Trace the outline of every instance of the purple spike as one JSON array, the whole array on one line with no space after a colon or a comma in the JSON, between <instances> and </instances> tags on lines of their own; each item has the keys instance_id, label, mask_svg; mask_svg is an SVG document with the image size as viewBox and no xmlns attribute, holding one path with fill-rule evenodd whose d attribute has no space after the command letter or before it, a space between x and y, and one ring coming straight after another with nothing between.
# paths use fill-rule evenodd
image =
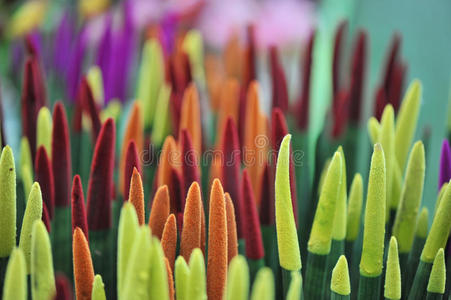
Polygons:
<instances>
[{"instance_id":1,"label":"purple spike","mask_svg":"<svg viewBox=\"0 0 451 300\"><path fill-rule=\"evenodd\" d=\"M68 95L71 100L75 100L76 97L81 76L84 55L86 48L87 41L85 32L85 28L82 28L77 35L77 39L74 45L70 54L69 64L67 76L67 83Z\"/></svg>"},{"instance_id":2,"label":"purple spike","mask_svg":"<svg viewBox=\"0 0 451 300\"><path fill-rule=\"evenodd\" d=\"M438 189L440 190L440 189L444 183L448 182L451 178L451 151L449 143L447 139L444 139L442 145L440 158L439 175Z\"/></svg>"},{"instance_id":3,"label":"purple spike","mask_svg":"<svg viewBox=\"0 0 451 300\"><path fill-rule=\"evenodd\" d=\"M70 16L69 12L65 12L61 18L58 28L55 35L53 47L53 64L56 70L62 74L65 74L67 70L67 53L70 53L73 39L75 34L75 30L73 20Z\"/></svg>"}]
</instances>

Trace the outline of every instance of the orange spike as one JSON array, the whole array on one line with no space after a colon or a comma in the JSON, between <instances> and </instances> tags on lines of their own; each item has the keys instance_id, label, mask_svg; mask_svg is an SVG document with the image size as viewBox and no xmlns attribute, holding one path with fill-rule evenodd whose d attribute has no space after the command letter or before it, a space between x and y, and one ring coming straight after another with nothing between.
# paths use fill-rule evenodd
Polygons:
<instances>
[{"instance_id":1,"label":"orange spike","mask_svg":"<svg viewBox=\"0 0 451 300\"><path fill-rule=\"evenodd\" d=\"M227 42L225 49L224 56L224 63L227 77L229 78L233 77L234 78L241 79L242 64L243 50L241 47L238 32L234 32L230 37Z\"/></svg>"},{"instance_id":2,"label":"orange spike","mask_svg":"<svg viewBox=\"0 0 451 300\"><path fill-rule=\"evenodd\" d=\"M236 226L235 211L233 203L229 193L225 193L226 208L227 218L227 231L228 253L228 264L237 254L238 256L238 250L237 231Z\"/></svg>"},{"instance_id":3,"label":"orange spike","mask_svg":"<svg viewBox=\"0 0 451 300\"><path fill-rule=\"evenodd\" d=\"M258 91L259 87L257 82L253 81L250 85L248 90L245 123L244 131L243 156L243 160L248 170L256 200L258 204L260 203L261 179L265 163L267 160L267 149L269 145L269 141L267 137L267 118L262 113L260 108Z\"/></svg>"},{"instance_id":4,"label":"orange spike","mask_svg":"<svg viewBox=\"0 0 451 300\"><path fill-rule=\"evenodd\" d=\"M149 218L149 225L153 234L161 240L162 235L165 223L169 215L170 208L169 205L169 193L167 185L164 185L159 187L153 199L152 205Z\"/></svg>"},{"instance_id":5,"label":"orange spike","mask_svg":"<svg viewBox=\"0 0 451 300\"><path fill-rule=\"evenodd\" d=\"M205 56L205 70L207 87L209 95L210 101L210 105L213 112L218 112L220 105L221 91L222 83L224 79L224 75L222 71L222 63L214 54L210 54Z\"/></svg>"},{"instance_id":6,"label":"orange spike","mask_svg":"<svg viewBox=\"0 0 451 300\"><path fill-rule=\"evenodd\" d=\"M174 300L175 293L173 277L173 273L169 262L167 258L166 257L164 258L166 267L168 284L169 298L170 300Z\"/></svg>"},{"instance_id":7,"label":"orange spike","mask_svg":"<svg viewBox=\"0 0 451 300\"><path fill-rule=\"evenodd\" d=\"M201 247L201 221L202 219L201 214L202 204L201 193L199 185L197 182L193 182L190 187L187 194L183 219L183 227L181 236L180 253L185 259L188 262L193 249Z\"/></svg>"},{"instance_id":8,"label":"orange spike","mask_svg":"<svg viewBox=\"0 0 451 300\"><path fill-rule=\"evenodd\" d=\"M235 124L238 124L239 99L240 93L240 87L238 81L235 79L230 79L225 81L221 89L221 96L219 106L217 126L217 138L218 136L217 144L219 147L220 140L228 117L231 117Z\"/></svg>"},{"instance_id":9,"label":"orange spike","mask_svg":"<svg viewBox=\"0 0 451 300\"><path fill-rule=\"evenodd\" d=\"M205 258L206 242L206 224L205 211L204 206L202 200L201 203L201 245L201 250L203 253L203 254Z\"/></svg>"},{"instance_id":10,"label":"orange spike","mask_svg":"<svg viewBox=\"0 0 451 300\"><path fill-rule=\"evenodd\" d=\"M209 300L222 300L224 289L226 284L227 276L228 255L227 230L227 221L224 192L221 183L218 179L214 179L210 194L209 229L208 258L207 263L207 294Z\"/></svg>"},{"instance_id":11,"label":"orange spike","mask_svg":"<svg viewBox=\"0 0 451 300\"><path fill-rule=\"evenodd\" d=\"M193 147L197 153L198 158L202 151L202 133L201 122L200 109L199 98L197 90L195 85L192 82L186 89L183 98L182 102L179 132L180 133L182 129L186 129L190 134L193 143Z\"/></svg>"},{"instance_id":12,"label":"orange spike","mask_svg":"<svg viewBox=\"0 0 451 300\"><path fill-rule=\"evenodd\" d=\"M178 157L178 148L177 144L175 140L172 136L167 136L163 145L158 165L157 175L156 182L156 186L159 187L164 185L168 186L169 191L173 191L172 176L172 167L179 171L180 163L176 160ZM170 198L170 212L175 213L176 206L175 199Z\"/></svg>"},{"instance_id":13,"label":"orange spike","mask_svg":"<svg viewBox=\"0 0 451 300\"><path fill-rule=\"evenodd\" d=\"M73 238L73 258L74 276L76 295L76 299L81 300L90 300L94 278L94 273L92 261L88 243L84 235L82 230L77 226L74 231Z\"/></svg>"},{"instance_id":14,"label":"orange spike","mask_svg":"<svg viewBox=\"0 0 451 300\"><path fill-rule=\"evenodd\" d=\"M129 119L127 125L122 143L121 155L120 164L120 174L124 174L125 162L127 149L129 142L133 140L135 142L138 153L142 153L143 149L144 142L143 127L142 113L140 110L140 105L138 101L135 101L131 111ZM124 195L124 181L123 176L119 176L120 184L120 190L122 195Z\"/></svg>"},{"instance_id":15,"label":"orange spike","mask_svg":"<svg viewBox=\"0 0 451 300\"><path fill-rule=\"evenodd\" d=\"M161 240L163 251L170 264L171 269L173 269L175 260L177 241L177 230L176 219L174 214L170 214L165 223L163 232Z\"/></svg>"},{"instance_id":16,"label":"orange spike","mask_svg":"<svg viewBox=\"0 0 451 300\"><path fill-rule=\"evenodd\" d=\"M139 225L143 225L145 221L144 220L144 196L143 187L142 183L141 176L136 168L134 168L133 171L130 184L129 201L132 203L135 208L137 214Z\"/></svg>"}]
</instances>

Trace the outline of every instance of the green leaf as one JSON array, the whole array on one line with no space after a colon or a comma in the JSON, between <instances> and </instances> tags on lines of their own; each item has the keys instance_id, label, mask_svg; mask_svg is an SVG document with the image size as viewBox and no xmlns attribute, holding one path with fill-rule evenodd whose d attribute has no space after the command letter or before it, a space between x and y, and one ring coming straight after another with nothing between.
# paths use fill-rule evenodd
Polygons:
<instances>
[{"instance_id":1,"label":"green leaf","mask_svg":"<svg viewBox=\"0 0 451 300\"><path fill-rule=\"evenodd\" d=\"M437 211L434 218L431 228L426 240L421 256L421 260L427 263L432 263L439 248L444 248L451 229L451 219L449 216L451 209L451 184L448 184Z\"/></svg>"},{"instance_id":2,"label":"green leaf","mask_svg":"<svg viewBox=\"0 0 451 300\"><path fill-rule=\"evenodd\" d=\"M425 172L425 155L423 143L419 141L414 145L409 157L399 205L396 215L393 227L393 234L398 241L400 253L409 253L412 246L415 234L415 226L422 197Z\"/></svg>"},{"instance_id":3,"label":"green leaf","mask_svg":"<svg viewBox=\"0 0 451 300\"><path fill-rule=\"evenodd\" d=\"M370 170L367 196L364 223L364 228L363 245L360 266L360 274L369 277L374 277L379 276L382 272L385 234L386 192L386 174L384 153L381 144L375 144L372 156Z\"/></svg>"},{"instance_id":4,"label":"green leaf","mask_svg":"<svg viewBox=\"0 0 451 300\"><path fill-rule=\"evenodd\" d=\"M302 291L302 277L301 273L297 271L293 271L292 273L291 271L291 279L289 288L287 293L286 300L297 300L301 299Z\"/></svg>"},{"instance_id":5,"label":"green leaf","mask_svg":"<svg viewBox=\"0 0 451 300\"><path fill-rule=\"evenodd\" d=\"M26 266L25 259L22 251L19 247L12 250L7 266L3 289L3 300L27 300L27 287Z\"/></svg>"},{"instance_id":6,"label":"green leaf","mask_svg":"<svg viewBox=\"0 0 451 300\"><path fill-rule=\"evenodd\" d=\"M198 248L197 248L192 251L190 258L189 264L190 272L188 280L187 289L187 299L192 300L204 300L207 298L206 285L206 279L205 266L204 259L202 251Z\"/></svg>"},{"instance_id":7,"label":"green leaf","mask_svg":"<svg viewBox=\"0 0 451 300\"><path fill-rule=\"evenodd\" d=\"M36 143L37 141L36 149L41 146L45 146L44 147L50 159L51 157L51 148L52 126L52 117L50 112L47 107L43 106L39 111L37 121L37 130Z\"/></svg>"},{"instance_id":8,"label":"green leaf","mask_svg":"<svg viewBox=\"0 0 451 300\"><path fill-rule=\"evenodd\" d=\"M41 219L34 221L32 230L31 245L31 281L32 299L52 299L56 292L52 256L52 251L49 236L46 228Z\"/></svg>"},{"instance_id":9,"label":"green leaf","mask_svg":"<svg viewBox=\"0 0 451 300\"><path fill-rule=\"evenodd\" d=\"M348 208L347 215L347 225L346 227L347 231L346 236L346 240L351 241L355 241L357 238L359 233L362 207L363 197L363 182L362 177L359 173L355 174L355 175L350 188Z\"/></svg>"},{"instance_id":10,"label":"green leaf","mask_svg":"<svg viewBox=\"0 0 451 300\"><path fill-rule=\"evenodd\" d=\"M401 170L405 169L404 168L407 157L416 129L420 107L420 102L422 94L422 86L420 80L414 79L410 85L405 95L398 113L395 134L395 143L396 159Z\"/></svg>"},{"instance_id":11,"label":"green leaf","mask_svg":"<svg viewBox=\"0 0 451 300\"><path fill-rule=\"evenodd\" d=\"M393 169L393 165L395 162L395 147L394 110L391 104L386 105L381 118L381 131L379 135L379 142L383 148L384 152L385 159L386 181L386 222L388 221L389 217L389 210L392 200L392 191Z\"/></svg>"},{"instance_id":12,"label":"green leaf","mask_svg":"<svg viewBox=\"0 0 451 300\"><path fill-rule=\"evenodd\" d=\"M42 200L42 196L40 186L38 182L35 182L32 186L27 203L23 219L22 227L20 236L19 247L23 251L26 263L27 269L27 274L30 274L31 268L30 269L31 259L31 251L32 229L33 224L36 220L40 220L42 217L42 211L43 207Z\"/></svg>"},{"instance_id":13,"label":"green leaf","mask_svg":"<svg viewBox=\"0 0 451 300\"><path fill-rule=\"evenodd\" d=\"M124 285L127 268L131 257L131 253L136 239L139 231L137 215L135 210L133 206L130 202L125 202L121 210L118 228L118 235L117 258L117 289L118 295L120 295ZM144 244L146 242L140 241Z\"/></svg>"},{"instance_id":14,"label":"green leaf","mask_svg":"<svg viewBox=\"0 0 451 300\"><path fill-rule=\"evenodd\" d=\"M378 121L375 117L370 117L370 118L367 123L368 133L372 144L373 144L377 143L381 129L381 126Z\"/></svg>"},{"instance_id":15,"label":"green leaf","mask_svg":"<svg viewBox=\"0 0 451 300\"><path fill-rule=\"evenodd\" d=\"M275 179L275 202L276 224L277 238L279 254L279 261L281 266L287 270L299 270L302 266L298 241L296 226L294 218L290 187L290 174L289 170L290 152L290 145L291 135L287 134L283 139L280 146L278 155Z\"/></svg>"},{"instance_id":16,"label":"green leaf","mask_svg":"<svg viewBox=\"0 0 451 300\"><path fill-rule=\"evenodd\" d=\"M428 215L429 215L427 207L423 207L420 213L416 223L415 235L423 239L426 239L428 232Z\"/></svg>"},{"instance_id":17,"label":"green leaf","mask_svg":"<svg viewBox=\"0 0 451 300\"><path fill-rule=\"evenodd\" d=\"M171 87L167 84L162 84L158 96L158 101L156 104L156 108L153 125L152 132L152 142L159 147L161 146L165 138L169 134L170 126L170 116L169 103L171 92Z\"/></svg>"},{"instance_id":18,"label":"green leaf","mask_svg":"<svg viewBox=\"0 0 451 300\"><path fill-rule=\"evenodd\" d=\"M446 268L443 248L440 248L437 252L436 256L435 256L433 264L428 283L427 290L429 293L433 293L442 294L445 292L446 278Z\"/></svg>"},{"instance_id":19,"label":"green leaf","mask_svg":"<svg viewBox=\"0 0 451 300\"><path fill-rule=\"evenodd\" d=\"M344 240L346 236L347 214L347 190L346 168L345 157L342 146L339 146L337 151L339 152L342 160L341 181L339 191L339 195L336 204L336 208L332 230L332 239L337 240Z\"/></svg>"},{"instance_id":20,"label":"green leaf","mask_svg":"<svg viewBox=\"0 0 451 300\"><path fill-rule=\"evenodd\" d=\"M168 281L167 276L166 265L164 261L164 255L162 247L158 238L152 236L152 246L150 268L150 274L149 295L149 300L168 300L169 298Z\"/></svg>"},{"instance_id":21,"label":"green leaf","mask_svg":"<svg viewBox=\"0 0 451 300\"><path fill-rule=\"evenodd\" d=\"M120 299L148 299L149 297L150 264L152 248L151 250L150 231L149 227L144 225L140 227L136 237L134 239L128 262L125 266L126 270L121 290Z\"/></svg>"},{"instance_id":22,"label":"green leaf","mask_svg":"<svg viewBox=\"0 0 451 300\"><path fill-rule=\"evenodd\" d=\"M225 300L244 300L248 299L249 287L249 269L245 257L241 255L237 255L231 260L229 265L227 279L227 286L225 290Z\"/></svg>"},{"instance_id":23,"label":"green leaf","mask_svg":"<svg viewBox=\"0 0 451 300\"><path fill-rule=\"evenodd\" d=\"M92 293L92 300L106 300L104 285L101 275L97 274L98 275L95 275L93 284Z\"/></svg>"},{"instance_id":24,"label":"green leaf","mask_svg":"<svg viewBox=\"0 0 451 300\"><path fill-rule=\"evenodd\" d=\"M387 299L401 299L401 274L399 261L398 250L398 244L396 239L393 235L390 241L388 253L385 281L384 297Z\"/></svg>"},{"instance_id":25,"label":"green leaf","mask_svg":"<svg viewBox=\"0 0 451 300\"><path fill-rule=\"evenodd\" d=\"M177 298L177 300L188 300L187 294L188 288L188 282L190 274L190 270L184 258L181 255L176 259L175 264L175 286Z\"/></svg>"},{"instance_id":26,"label":"green leaf","mask_svg":"<svg viewBox=\"0 0 451 300\"><path fill-rule=\"evenodd\" d=\"M341 295L349 295L351 291L348 264L345 256L341 255L336 264L332 272L331 283L330 289L334 292Z\"/></svg>"},{"instance_id":27,"label":"green leaf","mask_svg":"<svg viewBox=\"0 0 451 300\"><path fill-rule=\"evenodd\" d=\"M274 285L274 277L272 271L269 267L260 268L256 275L256 277L253 284L251 296L251 300L273 300L275 296Z\"/></svg>"},{"instance_id":28,"label":"green leaf","mask_svg":"<svg viewBox=\"0 0 451 300\"><path fill-rule=\"evenodd\" d=\"M8 146L4 146L0 159L0 257L8 257L16 244L16 176L13 153L11 148Z\"/></svg>"},{"instance_id":29,"label":"green leaf","mask_svg":"<svg viewBox=\"0 0 451 300\"><path fill-rule=\"evenodd\" d=\"M154 118L154 114L159 92L165 78L164 61L161 46L157 39L151 39L145 42L143 50L139 73L137 91L137 99L142 102L143 114L143 118L145 126L148 127L152 124Z\"/></svg>"},{"instance_id":30,"label":"green leaf","mask_svg":"<svg viewBox=\"0 0 451 300\"><path fill-rule=\"evenodd\" d=\"M308 251L318 255L325 255L330 252L332 233L337 202L339 197L342 179L342 164L343 164L340 152L336 151L334 155L325 178L317 208L313 222L309 240L308 243Z\"/></svg>"}]
</instances>

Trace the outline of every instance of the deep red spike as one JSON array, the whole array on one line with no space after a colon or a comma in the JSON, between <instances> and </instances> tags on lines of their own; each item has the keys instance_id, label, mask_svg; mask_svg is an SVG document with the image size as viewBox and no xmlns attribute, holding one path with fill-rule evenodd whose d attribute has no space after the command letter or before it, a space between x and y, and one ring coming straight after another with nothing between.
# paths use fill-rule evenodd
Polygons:
<instances>
[{"instance_id":1,"label":"deep red spike","mask_svg":"<svg viewBox=\"0 0 451 300\"><path fill-rule=\"evenodd\" d=\"M363 89L366 64L367 33L364 31L359 31L354 49L352 60L351 71L351 81L349 91L350 121L357 125L360 121L362 103L363 101Z\"/></svg>"},{"instance_id":2,"label":"deep red spike","mask_svg":"<svg viewBox=\"0 0 451 300\"><path fill-rule=\"evenodd\" d=\"M279 107L282 111L286 111L288 107L288 96L287 85L284 71L279 61L277 48L274 46L270 46L270 62L272 81L272 108Z\"/></svg>"},{"instance_id":3,"label":"deep red spike","mask_svg":"<svg viewBox=\"0 0 451 300\"><path fill-rule=\"evenodd\" d=\"M278 108L274 108L272 114L271 131L271 135L272 149L276 151L280 148L280 145L284 137L288 132L288 129L285 118L282 111Z\"/></svg>"},{"instance_id":4,"label":"deep red spike","mask_svg":"<svg viewBox=\"0 0 451 300\"><path fill-rule=\"evenodd\" d=\"M342 90L336 94L337 99L333 100L336 104L333 111L333 115L334 121L333 119L332 137L336 139L342 136L345 131L348 120L349 108L349 95L346 90Z\"/></svg>"},{"instance_id":5,"label":"deep red spike","mask_svg":"<svg viewBox=\"0 0 451 300\"><path fill-rule=\"evenodd\" d=\"M47 206L44 201L43 204L42 218L41 218L46 228L48 233L52 232L51 231L51 221L49 215L48 208L47 210Z\"/></svg>"},{"instance_id":6,"label":"deep red spike","mask_svg":"<svg viewBox=\"0 0 451 300\"><path fill-rule=\"evenodd\" d=\"M241 181L240 176L241 158L240 147L236 127L232 118L228 116L222 138L222 151L223 155L222 170L222 176L221 180L223 184L224 192L228 192L230 195L235 208L236 221L237 225L237 232L238 238L243 238L243 233L242 224L243 212L241 196L241 187L240 189Z\"/></svg>"},{"instance_id":7,"label":"deep red spike","mask_svg":"<svg viewBox=\"0 0 451 300\"><path fill-rule=\"evenodd\" d=\"M198 154L194 150L189 132L185 129L182 129L180 139L182 171L184 183L184 194L186 195L192 183L196 182L200 183L200 174L199 167L197 159Z\"/></svg>"},{"instance_id":8,"label":"deep red spike","mask_svg":"<svg viewBox=\"0 0 451 300\"><path fill-rule=\"evenodd\" d=\"M383 86L379 86L376 91L375 100L376 98L374 110L374 115L377 120L380 121L384 108L387 103L387 97L384 89Z\"/></svg>"},{"instance_id":9,"label":"deep red spike","mask_svg":"<svg viewBox=\"0 0 451 300\"><path fill-rule=\"evenodd\" d=\"M29 56L37 56L37 51L36 46L31 35L29 34L28 33L25 37L25 47L26 51Z\"/></svg>"},{"instance_id":10,"label":"deep red spike","mask_svg":"<svg viewBox=\"0 0 451 300\"><path fill-rule=\"evenodd\" d=\"M261 183L262 189L261 195L260 216L260 221L262 225L268 225L270 226L275 224L275 212L274 207L275 209L274 194L274 180L272 174L272 169L270 165L266 163L264 170L262 174L262 185Z\"/></svg>"},{"instance_id":11,"label":"deep red spike","mask_svg":"<svg viewBox=\"0 0 451 300\"><path fill-rule=\"evenodd\" d=\"M172 128L179 128L180 124L181 112L182 99L183 99L182 93L178 93L172 90L170 100L170 104L171 118ZM174 138L178 138L178 130L173 130Z\"/></svg>"},{"instance_id":12,"label":"deep red spike","mask_svg":"<svg viewBox=\"0 0 451 300\"><path fill-rule=\"evenodd\" d=\"M183 77L184 79L183 90L185 90L192 80L192 74L191 67L188 55L184 52L182 52L181 59L184 72L184 76Z\"/></svg>"},{"instance_id":13,"label":"deep red spike","mask_svg":"<svg viewBox=\"0 0 451 300\"><path fill-rule=\"evenodd\" d=\"M38 148L35 163L35 181L39 182L42 194L43 202L45 202L47 206L50 219L53 219L55 202L54 197L54 178L50 160L49 159L46 150L43 145Z\"/></svg>"},{"instance_id":14,"label":"deep red spike","mask_svg":"<svg viewBox=\"0 0 451 300\"><path fill-rule=\"evenodd\" d=\"M77 97L75 102L75 106L72 121L72 127L75 133L80 133L82 129L82 113L83 109L82 105L82 101L81 97Z\"/></svg>"},{"instance_id":15,"label":"deep red spike","mask_svg":"<svg viewBox=\"0 0 451 300\"><path fill-rule=\"evenodd\" d=\"M89 181L87 197L87 207L88 225L90 230L99 230L111 228L111 207L112 197L113 177L115 146L115 138L116 132L114 120L110 118L106 120L101 129L96 144L91 166L91 171Z\"/></svg>"},{"instance_id":16,"label":"deep red spike","mask_svg":"<svg viewBox=\"0 0 451 300\"><path fill-rule=\"evenodd\" d=\"M397 112L400 106L404 81L405 76L407 67L406 65L402 63L398 63L395 67L392 80L392 84L389 93L388 100L392 105L395 111L396 112Z\"/></svg>"},{"instance_id":17,"label":"deep red spike","mask_svg":"<svg viewBox=\"0 0 451 300\"><path fill-rule=\"evenodd\" d=\"M393 78L396 66L401 44L401 37L399 33L395 33L393 36L392 41L390 45L390 50L389 50L385 68L383 80L383 85L386 93L389 94L388 93L391 88L393 80Z\"/></svg>"},{"instance_id":18,"label":"deep red spike","mask_svg":"<svg viewBox=\"0 0 451 300\"><path fill-rule=\"evenodd\" d=\"M297 111L298 121L298 125L301 130L306 130L308 126L309 120L310 94L311 76L312 62L313 48L316 32L317 31L312 31L307 42L307 46L302 63L302 79L301 94L297 104L298 106Z\"/></svg>"},{"instance_id":19,"label":"deep red spike","mask_svg":"<svg viewBox=\"0 0 451 300\"><path fill-rule=\"evenodd\" d=\"M243 216L246 216L242 219L243 229L243 233L245 240L246 253L246 257L250 259L260 259L264 257L264 252L261 233L259 217L257 212L256 201L255 201L251 183L246 168L243 172L242 184L243 206Z\"/></svg>"},{"instance_id":20,"label":"deep red spike","mask_svg":"<svg viewBox=\"0 0 451 300\"><path fill-rule=\"evenodd\" d=\"M185 199L184 184L182 175L176 169L172 168L171 171L171 188L169 192L170 196L171 208L171 213L173 213L177 216L178 228L179 232L181 232L183 219L183 214L185 206Z\"/></svg>"},{"instance_id":21,"label":"deep red spike","mask_svg":"<svg viewBox=\"0 0 451 300\"><path fill-rule=\"evenodd\" d=\"M99 108L95 102L93 94L88 82L84 76L81 80L79 91L79 100L83 108L83 111L86 111L89 115L91 120L92 130L92 134L93 142L95 143L101 127L101 123L99 115Z\"/></svg>"},{"instance_id":22,"label":"deep red spike","mask_svg":"<svg viewBox=\"0 0 451 300\"><path fill-rule=\"evenodd\" d=\"M133 173L133 169L136 167L138 171L141 175L142 176L141 166L140 161L135 142L133 140L129 142L126 153L125 161L124 174L123 173L124 179L124 201L128 201L129 195L130 185L130 181Z\"/></svg>"},{"instance_id":23,"label":"deep red spike","mask_svg":"<svg viewBox=\"0 0 451 300\"><path fill-rule=\"evenodd\" d=\"M57 273L55 277L56 294L55 295L53 299L54 300L71 300L73 299L73 295L72 286L68 278L62 273Z\"/></svg>"},{"instance_id":24,"label":"deep red spike","mask_svg":"<svg viewBox=\"0 0 451 300\"><path fill-rule=\"evenodd\" d=\"M89 241L89 236L87 220L83 190L80 177L77 173L74 177L72 185L71 199L72 225L72 233L77 226L82 230L87 240Z\"/></svg>"},{"instance_id":25,"label":"deep red spike","mask_svg":"<svg viewBox=\"0 0 451 300\"><path fill-rule=\"evenodd\" d=\"M244 64L243 79L245 90L251 82L256 79L256 46L255 31L255 27L252 23L247 26L247 46L245 54Z\"/></svg>"},{"instance_id":26,"label":"deep red spike","mask_svg":"<svg viewBox=\"0 0 451 300\"><path fill-rule=\"evenodd\" d=\"M53 119L51 152L52 154L52 167L54 178L59 183L55 185L55 204L57 207L70 205L70 192L71 176L72 172L71 167L71 158L68 123L64 106L59 100L54 106Z\"/></svg>"},{"instance_id":27,"label":"deep red spike","mask_svg":"<svg viewBox=\"0 0 451 300\"><path fill-rule=\"evenodd\" d=\"M340 74L341 60L342 46L347 25L347 21L345 20L340 22L337 28L335 35L334 47L333 56L332 75L333 87L333 99L336 99L336 95L338 91L340 84Z\"/></svg>"},{"instance_id":28,"label":"deep red spike","mask_svg":"<svg viewBox=\"0 0 451 300\"><path fill-rule=\"evenodd\" d=\"M34 160L36 153L36 127L37 117L39 110L45 102L44 98L43 89L40 85L38 64L35 59L36 58L31 57L26 60L25 65L24 75L21 99L21 105L22 127L23 133L28 139L32 156Z\"/></svg>"}]
</instances>

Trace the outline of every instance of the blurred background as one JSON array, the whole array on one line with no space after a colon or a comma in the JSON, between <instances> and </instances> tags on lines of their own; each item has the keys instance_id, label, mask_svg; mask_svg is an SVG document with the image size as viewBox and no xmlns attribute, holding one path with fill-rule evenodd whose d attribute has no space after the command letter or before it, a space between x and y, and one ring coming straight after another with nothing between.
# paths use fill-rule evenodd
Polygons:
<instances>
[{"instance_id":1,"label":"blurred background","mask_svg":"<svg viewBox=\"0 0 451 300\"><path fill-rule=\"evenodd\" d=\"M366 129L366 122L374 113L376 91L382 80L391 45L396 35L400 38L397 60L404 68L401 96L414 77L420 79L423 86L423 96L420 115L415 139L428 138L427 151L427 170L424 201L431 211L436 198L439 158L442 139L447 135L448 106L451 78L451 0L424 1L416 0L347 0L299 1L289 0L248 1L242 0L182 1L130 0L126 1L92 0L70 1L24 1L2 0L0 7L0 81L6 139L13 147L18 148L20 133L20 99L25 37L32 40L41 57L49 86L50 103L60 98L69 103L73 100L80 76L108 55L111 61L124 61L122 83L109 82L104 73L105 91L105 102L119 98L123 103L134 97L143 40L158 33L166 55L176 46L173 37L182 31L194 28L202 33L205 56L222 56L233 39L246 40L248 26L252 25L255 31L257 62L257 78L260 82L264 109L269 115L272 86L268 60L269 46L277 46L287 81L290 104L295 102L302 87L302 57L306 50L310 33L316 31L311 88L310 129L312 136L308 151L315 151L314 141L323 131L332 97L331 62L337 26L344 20L348 21L343 44L341 68L349 70L357 31L362 30L367 32L366 64L363 88L363 107L360 122L359 148L371 149ZM367 176L369 151L360 151L357 169ZM98 50L107 36L113 37L108 49ZM347 75L340 81L346 86L349 80ZM207 85L204 92L204 98L210 97ZM108 36L106 27L114 32Z\"/></svg>"}]
</instances>

